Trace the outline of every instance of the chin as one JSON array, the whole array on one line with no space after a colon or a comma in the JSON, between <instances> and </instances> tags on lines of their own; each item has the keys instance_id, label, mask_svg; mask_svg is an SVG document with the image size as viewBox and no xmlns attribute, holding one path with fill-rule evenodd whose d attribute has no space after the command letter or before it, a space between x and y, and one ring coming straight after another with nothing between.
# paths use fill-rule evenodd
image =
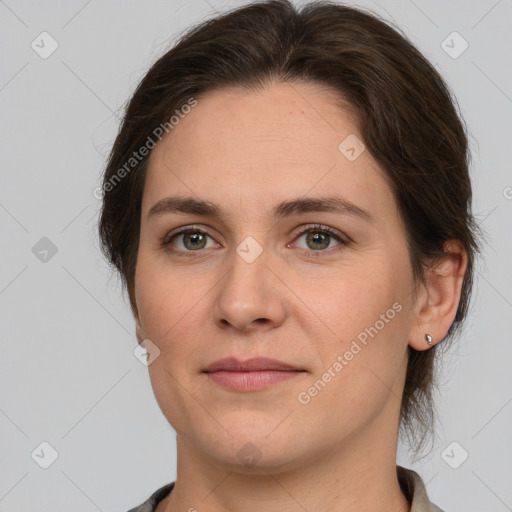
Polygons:
<instances>
[{"instance_id":1,"label":"chin","mask_svg":"<svg viewBox=\"0 0 512 512\"><path fill-rule=\"evenodd\" d=\"M268 475L268 473L279 473L290 470L301 466L301 460L307 455L298 451L298 446L286 445L282 443L276 443L258 440L254 442L241 439L230 445L225 447L217 446L213 452L209 449L211 457L220 465L233 472L251 475Z\"/></svg>"},{"instance_id":2,"label":"chin","mask_svg":"<svg viewBox=\"0 0 512 512\"><path fill-rule=\"evenodd\" d=\"M306 457L304 442L308 437L305 432L299 432L283 419L286 415L282 415L278 418L273 416L264 417L260 414L249 414L245 412L242 417L226 419L222 425L227 429L220 434L216 428L214 432L196 432L196 445L202 445L201 450L222 466L237 473L256 474L264 475L268 472L278 472L288 470L299 464L300 460Z\"/></svg>"}]
</instances>

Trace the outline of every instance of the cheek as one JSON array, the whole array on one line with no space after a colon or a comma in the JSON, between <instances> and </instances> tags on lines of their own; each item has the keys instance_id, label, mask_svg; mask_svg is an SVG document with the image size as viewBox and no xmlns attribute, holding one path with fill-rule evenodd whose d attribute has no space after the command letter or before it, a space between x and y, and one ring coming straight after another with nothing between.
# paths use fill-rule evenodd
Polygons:
<instances>
[{"instance_id":1,"label":"cheek","mask_svg":"<svg viewBox=\"0 0 512 512\"><path fill-rule=\"evenodd\" d=\"M208 287L205 282L188 276L185 269L173 270L162 266L162 257L149 254L149 251L140 250L137 265L135 284L136 295L140 321L147 337L151 339L162 350L167 349L168 343L183 326L197 321L197 316L205 300Z\"/></svg>"},{"instance_id":2,"label":"cheek","mask_svg":"<svg viewBox=\"0 0 512 512\"><path fill-rule=\"evenodd\" d=\"M374 259L371 264L349 266L330 278L320 279L318 275L302 282L302 287L297 290L297 296L307 298L307 304L321 321L316 320L322 329L313 335L314 358L318 361L310 388L305 388L302 403L309 400L318 417L338 416L339 421L355 424L359 414L368 414L377 410L389 396L390 390L398 386L407 348L407 336L411 321L406 291L410 285L407 272L398 271L404 260L398 258ZM308 312L308 318L315 318ZM302 306L303 316L306 309Z\"/></svg>"},{"instance_id":3,"label":"cheek","mask_svg":"<svg viewBox=\"0 0 512 512\"><path fill-rule=\"evenodd\" d=\"M406 337L407 319L400 315L406 315L404 306L397 301L391 302L385 294L379 297L373 296L365 301L365 308L354 309L349 302L340 301L340 307L346 306L345 312L338 312L337 321L333 326L337 336L332 335L327 339L318 337L315 356L318 363L308 382L298 390L295 398L301 417L308 417L313 424L312 428L324 432L325 438L333 441L350 435L363 427L372 423L388 404L399 406L402 389L407 350Z\"/></svg>"},{"instance_id":4,"label":"cheek","mask_svg":"<svg viewBox=\"0 0 512 512\"><path fill-rule=\"evenodd\" d=\"M194 360L194 352L197 348L192 341L194 336L199 337L199 331L190 327L205 324L200 318L206 291L182 272L162 268L161 259L141 249L139 253L136 274L136 295L140 322L146 338L150 339L158 348L160 352L158 356L148 367L150 380L157 403L173 428L179 433L186 431L192 424L204 422L204 411L197 407L187 392L190 388L188 363Z\"/></svg>"},{"instance_id":5,"label":"cheek","mask_svg":"<svg viewBox=\"0 0 512 512\"><path fill-rule=\"evenodd\" d=\"M333 269L326 273L325 269L311 270L306 277L293 280L293 292L301 300L295 301L297 306L296 317L315 319L326 338L320 338L317 342L328 351L341 350L367 328L378 322L378 328L389 317L394 318L396 311L392 305L400 301L401 295L397 278L393 278L388 262L374 258L371 263L349 264ZM333 339L338 341L333 345ZM381 320L383 313L385 318Z\"/></svg>"}]
</instances>

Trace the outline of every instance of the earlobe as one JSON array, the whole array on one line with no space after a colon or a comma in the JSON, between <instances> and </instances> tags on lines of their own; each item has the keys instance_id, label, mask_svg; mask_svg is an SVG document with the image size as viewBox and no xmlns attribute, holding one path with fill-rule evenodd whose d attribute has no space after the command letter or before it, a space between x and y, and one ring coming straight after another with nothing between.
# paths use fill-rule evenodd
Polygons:
<instances>
[{"instance_id":1,"label":"earlobe","mask_svg":"<svg viewBox=\"0 0 512 512\"><path fill-rule=\"evenodd\" d=\"M450 240L445 243L443 258L426 271L422 301L419 306L417 322L410 339L409 344L414 349L419 351L426 350L444 339L455 318L460 300L463 281L467 266L467 254L459 241Z\"/></svg>"}]
</instances>

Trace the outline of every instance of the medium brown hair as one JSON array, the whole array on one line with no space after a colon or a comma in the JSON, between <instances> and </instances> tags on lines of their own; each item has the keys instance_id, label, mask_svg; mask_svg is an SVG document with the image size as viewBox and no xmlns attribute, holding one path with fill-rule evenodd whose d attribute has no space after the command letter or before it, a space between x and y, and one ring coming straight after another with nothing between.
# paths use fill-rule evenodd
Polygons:
<instances>
[{"instance_id":1,"label":"medium brown hair","mask_svg":"<svg viewBox=\"0 0 512 512\"><path fill-rule=\"evenodd\" d=\"M453 339L467 313L473 277L474 257L478 250L477 227L471 213L472 190L468 172L469 155L466 131L448 87L435 69L399 31L369 12L327 1L313 2L298 10L287 0L270 0L250 4L201 23L184 34L175 45L153 64L136 89L129 103L108 160L103 179L104 194L99 229L102 252L119 272L129 296L132 311L136 314L134 282L138 251L142 196L149 154L127 169L126 162L153 137L158 126L170 128L169 119L193 98L199 99L201 94L233 86L252 91L279 82L307 82L327 87L354 109L363 143L383 169L395 195L399 212L405 224L411 263L416 283L423 281L426 268L443 255L444 241L458 239L467 253L468 263L456 316L443 343ZM434 361L439 344L426 351L417 351L410 347L406 379L402 400L400 430L420 447L433 423Z\"/></svg>"}]
</instances>

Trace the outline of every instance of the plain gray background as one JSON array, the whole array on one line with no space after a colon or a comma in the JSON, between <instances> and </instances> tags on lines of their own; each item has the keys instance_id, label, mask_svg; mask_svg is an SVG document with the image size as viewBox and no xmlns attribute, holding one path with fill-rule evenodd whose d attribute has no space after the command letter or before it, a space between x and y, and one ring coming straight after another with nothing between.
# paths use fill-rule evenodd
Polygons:
<instances>
[{"instance_id":1,"label":"plain gray background","mask_svg":"<svg viewBox=\"0 0 512 512\"><path fill-rule=\"evenodd\" d=\"M0 72L1 156L0 220L2 252L0 271L0 311L2 356L0 360L0 512L88 511L121 512L141 503L158 487L175 479L175 436L156 404L146 368L132 353L137 345L130 310L98 249L96 225L100 202L93 195L115 136L122 107L149 66L190 26L216 13L248 2L219 0L37 2L0 0L1 68ZM511 249L512 175L510 168L512 96L512 2L508 0L461 1L385 0L353 3L371 9L397 24L443 75L454 92L471 134L474 211L489 239L477 268L472 310L461 340L444 360L441 392L438 398L439 424L434 450L415 464L401 451L398 462L421 473L432 500L448 512L504 512L512 509L512 388L510 319L512 315L512 274L509 267ZM51 50L52 38L59 47L45 59L40 53ZM47 469L40 467L52 461L52 449L59 455Z\"/></svg>"}]
</instances>

